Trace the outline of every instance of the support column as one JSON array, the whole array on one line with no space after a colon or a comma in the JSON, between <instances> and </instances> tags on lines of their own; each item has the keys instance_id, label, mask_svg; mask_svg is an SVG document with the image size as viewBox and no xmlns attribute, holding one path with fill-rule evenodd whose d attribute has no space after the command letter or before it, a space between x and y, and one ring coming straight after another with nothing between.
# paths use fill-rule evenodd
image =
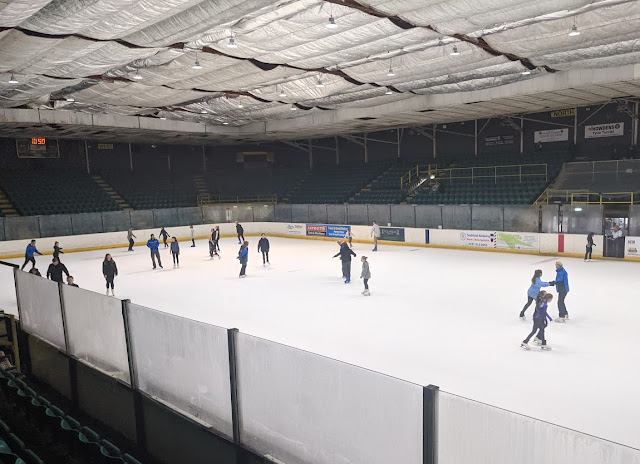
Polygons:
<instances>
[{"instance_id":1,"label":"support column","mask_svg":"<svg viewBox=\"0 0 640 464\"><path fill-rule=\"evenodd\" d=\"M401 130L399 129L397 129L397 158L400 159L401 155Z\"/></svg>"},{"instance_id":2,"label":"support column","mask_svg":"<svg viewBox=\"0 0 640 464\"><path fill-rule=\"evenodd\" d=\"M237 365L236 348L236 339L239 331L236 327L228 330L228 347L230 379L230 385L232 417L233 440L235 444L240 444L239 404L238 397Z\"/></svg>"},{"instance_id":3,"label":"support column","mask_svg":"<svg viewBox=\"0 0 640 464\"><path fill-rule=\"evenodd\" d=\"M309 162L309 166L310 170L313 170L313 156L311 140L308 140L308 144Z\"/></svg>"},{"instance_id":4,"label":"support column","mask_svg":"<svg viewBox=\"0 0 640 464\"><path fill-rule=\"evenodd\" d=\"M477 158L478 155L478 121L476 118L474 121L474 153Z\"/></svg>"},{"instance_id":5,"label":"support column","mask_svg":"<svg viewBox=\"0 0 640 464\"><path fill-rule=\"evenodd\" d=\"M434 160L436 157L437 151L436 136L436 126L434 123L432 130L432 140L433 152L433 156Z\"/></svg>"},{"instance_id":6,"label":"support column","mask_svg":"<svg viewBox=\"0 0 640 464\"><path fill-rule=\"evenodd\" d=\"M132 152L132 148L131 143L128 144L129 152L130 168L130 172L133 172L133 163Z\"/></svg>"},{"instance_id":7,"label":"support column","mask_svg":"<svg viewBox=\"0 0 640 464\"><path fill-rule=\"evenodd\" d=\"M632 118L632 145L636 146L637 148L638 138L639 122L638 118L639 114L639 107L640 105L637 101L634 105L634 112L636 116L635 118Z\"/></svg>"},{"instance_id":8,"label":"support column","mask_svg":"<svg viewBox=\"0 0 640 464\"><path fill-rule=\"evenodd\" d=\"M365 164L368 164L368 154L367 137L367 133L364 133L364 158Z\"/></svg>"},{"instance_id":9,"label":"support column","mask_svg":"<svg viewBox=\"0 0 640 464\"><path fill-rule=\"evenodd\" d=\"M89 160L88 143L86 139L84 142L85 151L86 165L87 173L90 174L90 164Z\"/></svg>"},{"instance_id":10,"label":"support column","mask_svg":"<svg viewBox=\"0 0 640 464\"><path fill-rule=\"evenodd\" d=\"M171 172L171 158L170 149L171 148L167 147L168 152L167 155L168 171Z\"/></svg>"},{"instance_id":11,"label":"support column","mask_svg":"<svg viewBox=\"0 0 640 464\"><path fill-rule=\"evenodd\" d=\"M336 166L338 166L340 162L339 149L339 144L338 137L336 136L334 137L335 141L336 159Z\"/></svg>"},{"instance_id":12,"label":"support column","mask_svg":"<svg viewBox=\"0 0 640 464\"><path fill-rule=\"evenodd\" d=\"M520 154L522 155L524 152L524 119L522 115L520 118Z\"/></svg>"},{"instance_id":13,"label":"support column","mask_svg":"<svg viewBox=\"0 0 640 464\"><path fill-rule=\"evenodd\" d=\"M438 401L439 387L432 385L423 387L423 464L438 464L438 458L437 439L438 435Z\"/></svg>"},{"instance_id":14,"label":"support column","mask_svg":"<svg viewBox=\"0 0 640 464\"><path fill-rule=\"evenodd\" d=\"M206 158L206 154L205 147L203 144L202 149L202 153L203 169L203 173L205 173L205 175L207 171Z\"/></svg>"},{"instance_id":15,"label":"support column","mask_svg":"<svg viewBox=\"0 0 640 464\"><path fill-rule=\"evenodd\" d=\"M574 118L574 141L573 139L574 147L578 146L577 145L578 125L578 109L576 108L574 108L575 113Z\"/></svg>"}]
</instances>

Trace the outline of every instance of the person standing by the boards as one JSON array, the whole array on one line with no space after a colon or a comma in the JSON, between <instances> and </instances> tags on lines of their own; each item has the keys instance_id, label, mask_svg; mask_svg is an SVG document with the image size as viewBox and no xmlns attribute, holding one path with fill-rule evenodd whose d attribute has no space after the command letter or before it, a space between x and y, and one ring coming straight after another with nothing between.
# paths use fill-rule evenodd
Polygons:
<instances>
[{"instance_id":1,"label":"person standing by the boards","mask_svg":"<svg viewBox=\"0 0 640 464\"><path fill-rule=\"evenodd\" d=\"M191 247L195 247L195 232L193 226L194 225L190 225L190 232L192 243Z\"/></svg>"},{"instance_id":2,"label":"person standing by the boards","mask_svg":"<svg viewBox=\"0 0 640 464\"><path fill-rule=\"evenodd\" d=\"M241 244L245 241L244 234L243 236L244 231L242 225L237 221L235 221L236 231L237 233L238 243Z\"/></svg>"},{"instance_id":3,"label":"person standing by the boards","mask_svg":"<svg viewBox=\"0 0 640 464\"><path fill-rule=\"evenodd\" d=\"M68 278L69 273L65 265L61 263L58 258L53 258L52 262L49 266L46 275L46 277L58 283L63 283L63 279L62 274L64 273Z\"/></svg>"},{"instance_id":4,"label":"person standing by the boards","mask_svg":"<svg viewBox=\"0 0 640 464\"><path fill-rule=\"evenodd\" d=\"M159 241L156 239L154 234L151 234L150 239L147 243L147 247L150 249L152 262L153 264L153 269L156 269L156 259L157 257L159 268L163 268L159 252Z\"/></svg>"},{"instance_id":5,"label":"person standing by the boards","mask_svg":"<svg viewBox=\"0 0 640 464\"><path fill-rule=\"evenodd\" d=\"M381 235L380 227L377 223L377 222L373 221L372 227L371 230L371 236L373 237L374 241L374 245L373 252L377 252L378 241Z\"/></svg>"},{"instance_id":6,"label":"person standing by the boards","mask_svg":"<svg viewBox=\"0 0 640 464\"><path fill-rule=\"evenodd\" d=\"M585 262L590 261L588 262L592 261L592 248L595 246L593 238L594 234L593 232L590 232L587 237L586 251L585 253L584 260Z\"/></svg>"},{"instance_id":7,"label":"person standing by the boards","mask_svg":"<svg viewBox=\"0 0 640 464\"><path fill-rule=\"evenodd\" d=\"M133 251L134 241L135 238L137 238L133 233L133 229L131 226L128 231L127 238L129 245L128 251Z\"/></svg>"},{"instance_id":8,"label":"person standing by the boards","mask_svg":"<svg viewBox=\"0 0 640 464\"><path fill-rule=\"evenodd\" d=\"M113 259L111 255L107 253L103 262L102 270L106 283L106 295L109 295L110 288L112 296L115 296L114 289L114 278L118 275L118 271L116 263Z\"/></svg>"}]
</instances>

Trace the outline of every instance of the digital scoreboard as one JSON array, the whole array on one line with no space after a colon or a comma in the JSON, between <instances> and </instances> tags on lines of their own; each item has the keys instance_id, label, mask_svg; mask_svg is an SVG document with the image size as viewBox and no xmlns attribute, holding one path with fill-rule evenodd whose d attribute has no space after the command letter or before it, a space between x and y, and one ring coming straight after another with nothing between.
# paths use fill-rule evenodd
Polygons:
<instances>
[{"instance_id":1,"label":"digital scoreboard","mask_svg":"<svg viewBox=\"0 0 640 464\"><path fill-rule=\"evenodd\" d=\"M20 139L16 139L16 145L18 158L59 158L58 140L54 139L49 139L41 137L31 137L33 138Z\"/></svg>"}]
</instances>

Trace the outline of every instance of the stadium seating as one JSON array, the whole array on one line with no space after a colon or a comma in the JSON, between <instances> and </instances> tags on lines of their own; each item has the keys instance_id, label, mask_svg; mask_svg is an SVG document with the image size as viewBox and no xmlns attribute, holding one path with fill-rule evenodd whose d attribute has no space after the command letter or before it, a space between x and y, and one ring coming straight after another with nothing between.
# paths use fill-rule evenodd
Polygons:
<instances>
[{"instance_id":1,"label":"stadium seating","mask_svg":"<svg viewBox=\"0 0 640 464\"><path fill-rule=\"evenodd\" d=\"M409 159L396 162L367 186L354 196L350 202L362 204L398 204L405 198L406 194L400 187L400 178L416 165L421 164L420 160L413 160Z\"/></svg>"},{"instance_id":2,"label":"stadium seating","mask_svg":"<svg viewBox=\"0 0 640 464\"><path fill-rule=\"evenodd\" d=\"M213 195L250 197L255 196L277 195L278 198L286 197L293 187L306 175L306 170L299 168L273 168L271 169L230 169L213 171L208 173L204 176L206 181L208 192Z\"/></svg>"},{"instance_id":3,"label":"stadium seating","mask_svg":"<svg viewBox=\"0 0 640 464\"><path fill-rule=\"evenodd\" d=\"M0 176L0 184L7 197L21 215L25 216L82 213L119 210L119 206L89 175L80 172L58 171L48 171L47 173L18 171L20 172L5 171Z\"/></svg>"},{"instance_id":4,"label":"stadium seating","mask_svg":"<svg viewBox=\"0 0 640 464\"><path fill-rule=\"evenodd\" d=\"M171 176L168 172L164 174L152 173L135 173L103 173L102 177L107 182L122 196L133 209L155 209L197 206L197 195L192 175Z\"/></svg>"},{"instance_id":5,"label":"stadium seating","mask_svg":"<svg viewBox=\"0 0 640 464\"><path fill-rule=\"evenodd\" d=\"M367 165L354 167L342 166L331 168L318 169L312 172L296 191L289 197L288 202L294 203L334 204L347 202L356 193L381 174L389 167L389 162L384 163L371 163Z\"/></svg>"}]
</instances>

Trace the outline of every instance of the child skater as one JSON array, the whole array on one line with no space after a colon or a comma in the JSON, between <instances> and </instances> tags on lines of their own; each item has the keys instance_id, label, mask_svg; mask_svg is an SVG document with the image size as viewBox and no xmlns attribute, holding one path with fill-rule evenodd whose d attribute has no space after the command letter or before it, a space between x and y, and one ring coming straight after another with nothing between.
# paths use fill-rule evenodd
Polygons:
<instances>
[{"instance_id":1,"label":"child skater","mask_svg":"<svg viewBox=\"0 0 640 464\"><path fill-rule=\"evenodd\" d=\"M534 270L534 274L531 280L531 285L527 292L527 302L524 306L520 313L520 319L525 320L525 312L531 304L537 297L542 287L546 287L550 286L550 284L541 280L542 270Z\"/></svg>"},{"instance_id":2,"label":"child skater","mask_svg":"<svg viewBox=\"0 0 640 464\"><path fill-rule=\"evenodd\" d=\"M238 259L239 259L241 266L239 277L244 279L246 276L246 269L248 261L248 249L249 243L248 241L244 241L240 248L238 255Z\"/></svg>"},{"instance_id":3,"label":"child skater","mask_svg":"<svg viewBox=\"0 0 640 464\"><path fill-rule=\"evenodd\" d=\"M107 253L103 262L102 271L103 269L103 275L106 281L106 295L109 296L109 290L111 287L111 292L112 296L115 296L114 289L114 278L118 275L118 271L117 266L111 255Z\"/></svg>"},{"instance_id":4,"label":"child skater","mask_svg":"<svg viewBox=\"0 0 640 464\"><path fill-rule=\"evenodd\" d=\"M170 246L170 251L172 255L173 261L173 266L174 268L178 267L179 269L179 256L180 252L179 243L176 237L172 237L172 240Z\"/></svg>"},{"instance_id":5,"label":"child skater","mask_svg":"<svg viewBox=\"0 0 640 464\"><path fill-rule=\"evenodd\" d=\"M594 234L592 231L590 234L589 232L587 239L586 250L584 260L585 262L590 261L588 262L592 261L592 249L595 245L593 239Z\"/></svg>"},{"instance_id":6,"label":"child skater","mask_svg":"<svg viewBox=\"0 0 640 464\"><path fill-rule=\"evenodd\" d=\"M55 258L59 260L59 254L64 254L61 247L59 247L59 242L57 241L54 243L54 247L53 258Z\"/></svg>"},{"instance_id":7,"label":"child skater","mask_svg":"<svg viewBox=\"0 0 640 464\"><path fill-rule=\"evenodd\" d=\"M270 265L269 260L269 256L270 244L264 233L262 233L258 245L258 253L262 252L263 262L263 266L266 266L266 263Z\"/></svg>"},{"instance_id":8,"label":"child skater","mask_svg":"<svg viewBox=\"0 0 640 464\"><path fill-rule=\"evenodd\" d=\"M216 248L217 247L216 243L213 238L210 238L209 241L209 249L210 259L213 259L214 255L218 257L220 260L220 255L217 253Z\"/></svg>"},{"instance_id":9,"label":"child skater","mask_svg":"<svg viewBox=\"0 0 640 464\"><path fill-rule=\"evenodd\" d=\"M366 256L361 256L362 267L361 278L363 279L364 285L364 290L361 294L365 296L370 296L370 293L368 285L368 281L371 277L370 269L369 268L369 264Z\"/></svg>"},{"instance_id":10,"label":"child skater","mask_svg":"<svg viewBox=\"0 0 640 464\"><path fill-rule=\"evenodd\" d=\"M537 300L536 309L533 316L533 328L531 332L520 345L523 349L528 350L530 349L528 343L531 338L537 331L537 335L535 343L537 344L539 339L542 350L550 350L551 348L547 346L547 343L545 337L545 329L547 326L547 319L551 320L551 318L547 312L548 305L553 298L553 295L545 292L546 291L541 291L536 300Z\"/></svg>"}]
</instances>

